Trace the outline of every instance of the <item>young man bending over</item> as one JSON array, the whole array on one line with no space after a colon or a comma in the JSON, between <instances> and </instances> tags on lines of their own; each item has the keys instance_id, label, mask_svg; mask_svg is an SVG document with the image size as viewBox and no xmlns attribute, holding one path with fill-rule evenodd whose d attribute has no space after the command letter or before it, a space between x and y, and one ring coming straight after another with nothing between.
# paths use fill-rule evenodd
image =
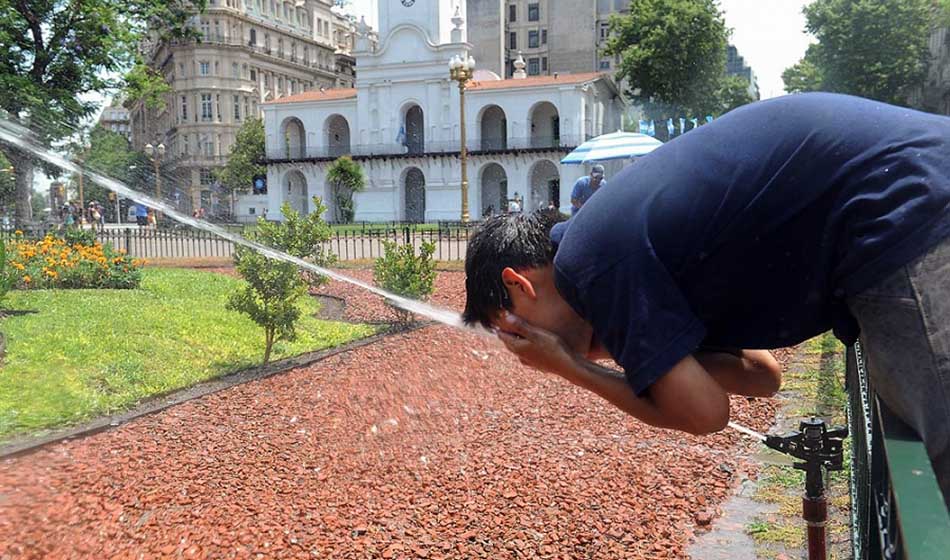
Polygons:
<instances>
[{"instance_id":1,"label":"young man bending over","mask_svg":"<svg viewBox=\"0 0 950 560\"><path fill-rule=\"evenodd\" d=\"M499 217L486 222L468 244L465 320L498 329L501 340L527 365L559 374L651 425L701 434L722 430L729 418L728 393L767 397L780 388L780 367L765 349L791 346L830 329L847 344L863 338L872 383L883 400L923 437L946 498L950 491L950 119L847 96L803 94L748 105L664 145L617 175L610 189L600 189L570 221L555 225L544 215ZM622 376L589 360L610 356L625 370Z\"/></svg>"}]
</instances>

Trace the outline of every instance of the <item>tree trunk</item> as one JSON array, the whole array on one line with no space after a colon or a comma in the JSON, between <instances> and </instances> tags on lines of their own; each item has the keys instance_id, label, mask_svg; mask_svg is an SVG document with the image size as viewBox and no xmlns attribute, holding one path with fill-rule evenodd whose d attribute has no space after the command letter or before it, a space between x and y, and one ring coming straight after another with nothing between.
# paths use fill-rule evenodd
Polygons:
<instances>
[{"instance_id":1,"label":"tree trunk","mask_svg":"<svg viewBox=\"0 0 950 560\"><path fill-rule=\"evenodd\" d=\"M18 150L8 150L7 156L15 170L15 227L19 229L29 229L33 222L32 203L32 193L34 169L34 163L28 155Z\"/></svg>"},{"instance_id":2,"label":"tree trunk","mask_svg":"<svg viewBox=\"0 0 950 560\"><path fill-rule=\"evenodd\" d=\"M273 344L274 340L274 328L265 328L265 336L266 340L265 345L265 349L264 362L265 364L269 362Z\"/></svg>"}]
</instances>

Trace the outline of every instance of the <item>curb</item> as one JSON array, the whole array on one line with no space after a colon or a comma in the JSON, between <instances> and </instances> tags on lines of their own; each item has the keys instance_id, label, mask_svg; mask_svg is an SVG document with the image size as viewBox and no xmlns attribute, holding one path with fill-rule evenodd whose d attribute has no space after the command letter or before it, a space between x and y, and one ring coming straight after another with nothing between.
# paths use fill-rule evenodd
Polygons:
<instances>
[{"instance_id":1,"label":"curb","mask_svg":"<svg viewBox=\"0 0 950 560\"><path fill-rule=\"evenodd\" d=\"M55 429L43 435L14 439L0 445L0 460L10 459L29 454L47 446L67 440L79 439L120 426L142 417L160 412L177 405L246 383L261 380L300 367L311 365L336 355L355 350L378 342L390 336L405 334L430 326L432 322L428 321L414 324L406 328L394 327L384 332L328 349L303 354L267 364L236 371L184 388L160 395L152 396L124 412L99 417L70 428Z\"/></svg>"}]
</instances>

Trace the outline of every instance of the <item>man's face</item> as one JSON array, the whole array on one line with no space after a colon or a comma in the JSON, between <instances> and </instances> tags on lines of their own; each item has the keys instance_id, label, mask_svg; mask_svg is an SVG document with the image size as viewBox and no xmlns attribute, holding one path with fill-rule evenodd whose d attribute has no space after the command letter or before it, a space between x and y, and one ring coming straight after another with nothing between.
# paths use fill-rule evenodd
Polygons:
<instances>
[{"instance_id":1,"label":"man's face","mask_svg":"<svg viewBox=\"0 0 950 560\"><path fill-rule=\"evenodd\" d=\"M593 172L591 175L591 186L595 188L599 186L602 181L603 177L602 173Z\"/></svg>"},{"instance_id":2,"label":"man's face","mask_svg":"<svg viewBox=\"0 0 950 560\"><path fill-rule=\"evenodd\" d=\"M590 324L577 314L557 291L554 282L553 266L549 265L542 268L534 268L517 272L507 268L503 273L503 280L513 303L511 312L520 317L532 325L558 335L572 351L587 357L593 349L593 330ZM505 330L505 325L502 319L502 311L492 323L499 329Z\"/></svg>"}]
</instances>

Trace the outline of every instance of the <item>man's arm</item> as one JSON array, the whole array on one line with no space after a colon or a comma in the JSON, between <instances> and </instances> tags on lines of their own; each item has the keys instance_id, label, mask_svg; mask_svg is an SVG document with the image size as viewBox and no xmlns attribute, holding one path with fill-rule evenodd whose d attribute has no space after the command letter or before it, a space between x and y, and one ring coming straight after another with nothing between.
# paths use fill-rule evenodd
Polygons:
<instances>
[{"instance_id":1,"label":"man's arm","mask_svg":"<svg viewBox=\"0 0 950 560\"><path fill-rule=\"evenodd\" d=\"M645 396L638 398L622 374L597 365L571 352L557 336L549 332L532 326L516 316L508 314L505 323L507 332L501 330L498 335L508 349L517 355L523 364L555 373L575 384L597 394L622 410L648 424L663 428L675 429L698 435L718 431L724 428L729 419L729 403L727 393L691 355L684 358L652 385Z\"/></svg>"},{"instance_id":2,"label":"man's arm","mask_svg":"<svg viewBox=\"0 0 950 560\"><path fill-rule=\"evenodd\" d=\"M577 208L581 208L582 204L579 199L580 193L580 185L583 179L583 178L576 180L572 190L571 197L571 201L572 207Z\"/></svg>"},{"instance_id":3,"label":"man's arm","mask_svg":"<svg viewBox=\"0 0 950 560\"><path fill-rule=\"evenodd\" d=\"M771 397L779 390L781 383L781 366L768 350L739 350L701 349L693 354L701 366L729 393L755 397Z\"/></svg>"}]
</instances>

